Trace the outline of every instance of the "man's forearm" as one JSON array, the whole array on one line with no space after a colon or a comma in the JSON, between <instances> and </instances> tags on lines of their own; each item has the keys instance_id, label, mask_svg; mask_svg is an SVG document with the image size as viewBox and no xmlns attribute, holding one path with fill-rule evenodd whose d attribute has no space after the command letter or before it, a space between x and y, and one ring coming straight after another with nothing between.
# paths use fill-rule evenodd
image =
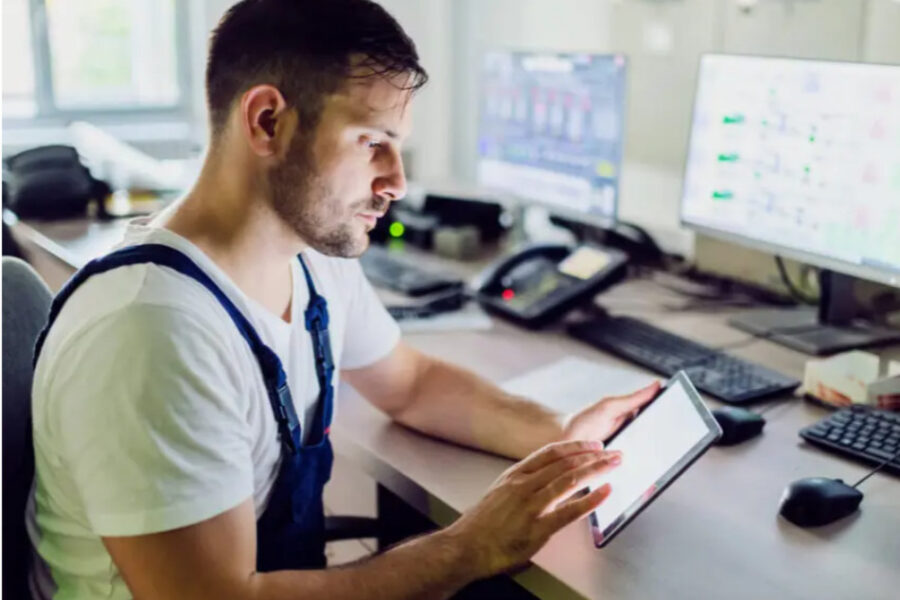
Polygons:
<instances>
[{"instance_id":1,"label":"man's forearm","mask_svg":"<svg viewBox=\"0 0 900 600\"><path fill-rule=\"evenodd\" d=\"M394 417L398 422L430 435L518 460L547 444L561 439L563 425L561 416L534 402L506 393L495 385L462 368L429 357L425 366L419 372L410 402Z\"/></svg>"},{"instance_id":2,"label":"man's forearm","mask_svg":"<svg viewBox=\"0 0 900 600\"><path fill-rule=\"evenodd\" d=\"M467 584L490 574L478 572L472 556L467 556L466 546L449 530L443 530L401 544L384 553L349 565L319 571L284 571L254 574L251 578L249 600L295 600L313 598L327 598L331 600L391 600L436 599L448 597Z\"/></svg>"}]
</instances>

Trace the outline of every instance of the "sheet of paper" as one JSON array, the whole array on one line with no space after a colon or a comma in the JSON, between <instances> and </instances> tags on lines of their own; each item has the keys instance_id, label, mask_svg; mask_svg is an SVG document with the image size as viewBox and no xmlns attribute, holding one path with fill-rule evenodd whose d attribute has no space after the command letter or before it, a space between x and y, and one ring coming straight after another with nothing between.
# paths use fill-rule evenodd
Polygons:
<instances>
[{"instance_id":1,"label":"sheet of paper","mask_svg":"<svg viewBox=\"0 0 900 600\"><path fill-rule=\"evenodd\" d=\"M637 390L649 384L656 379L651 375L627 368L615 367L577 357L566 357L538 369L530 371L508 381L502 386L507 392L524 396L559 412L574 412L605 397L626 394Z\"/></svg>"}]
</instances>

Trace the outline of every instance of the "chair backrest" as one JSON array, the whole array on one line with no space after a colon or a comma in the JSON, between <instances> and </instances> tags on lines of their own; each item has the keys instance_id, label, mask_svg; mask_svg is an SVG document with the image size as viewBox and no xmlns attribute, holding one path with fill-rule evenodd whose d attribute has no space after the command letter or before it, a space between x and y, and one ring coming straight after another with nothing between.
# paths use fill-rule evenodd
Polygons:
<instances>
[{"instance_id":1,"label":"chair backrest","mask_svg":"<svg viewBox=\"0 0 900 600\"><path fill-rule=\"evenodd\" d=\"M3 598L29 598L27 585L31 551L25 527L25 508L34 476L34 461L31 426L31 394L33 373L32 360L36 338L47 320L51 299L51 292L33 269L26 263L16 258L3 257L2 262L2 456Z\"/></svg>"}]
</instances>

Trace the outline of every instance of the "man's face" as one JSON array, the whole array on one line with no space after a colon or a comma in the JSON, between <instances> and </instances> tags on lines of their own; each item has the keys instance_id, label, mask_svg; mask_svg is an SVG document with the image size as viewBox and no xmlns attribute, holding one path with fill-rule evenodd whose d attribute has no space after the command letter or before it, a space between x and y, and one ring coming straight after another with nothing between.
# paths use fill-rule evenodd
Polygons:
<instances>
[{"instance_id":1,"label":"man's face","mask_svg":"<svg viewBox=\"0 0 900 600\"><path fill-rule=\"evenodd\" d=\"M400 153L400 145L410 131L410 91L400 89L404 80L387 80L380 76L351 81L339 92L326 98L318 127L312 134L301 131L294 134L285 161L270 173L271 200L276 213L310 246L328 256L353 257L361 255L369 245L368 233L387 209L391 201L401 199L406 194L406 181Z\"/></svg>"}]
</instances>

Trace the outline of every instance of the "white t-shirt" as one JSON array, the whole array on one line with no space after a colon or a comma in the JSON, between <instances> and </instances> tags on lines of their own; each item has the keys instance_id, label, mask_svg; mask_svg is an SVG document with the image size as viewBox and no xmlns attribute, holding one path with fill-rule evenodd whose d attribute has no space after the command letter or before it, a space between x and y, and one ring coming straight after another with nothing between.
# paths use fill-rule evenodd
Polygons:
<instances>
[{"instance_id":1,"label":"white t-shirt","mask_svg":"<svg viewBox=\"0 0 900 600\"><path fill-rule=\"evenodd\" d=\"M37 598L80 599L132 597L99 537L149 534L201 522L253 498L258 518L263 512L279 468L280 450L277 427L255 356L220 303L200 283L168 268L146 264L123 267L90 278L70 297L48 336L36 368L32 399L37 477L27 516L30 537L39 554L31 578ZM244 294L198 247L170 231L149 226L145 219L132 222L122 245L159 242L184 252L223 290L282 361L305 436L309 429L319 391L311 341L303 319L309 296L302 268L296 259L292 265L293 289L290 325ZM398 342L400 329L381 304L355 260L331 258L310 250L303 252L318 291L328 302L332 348L337 369L365 367L388 355Z\"/></svg>"}]
</instances>

